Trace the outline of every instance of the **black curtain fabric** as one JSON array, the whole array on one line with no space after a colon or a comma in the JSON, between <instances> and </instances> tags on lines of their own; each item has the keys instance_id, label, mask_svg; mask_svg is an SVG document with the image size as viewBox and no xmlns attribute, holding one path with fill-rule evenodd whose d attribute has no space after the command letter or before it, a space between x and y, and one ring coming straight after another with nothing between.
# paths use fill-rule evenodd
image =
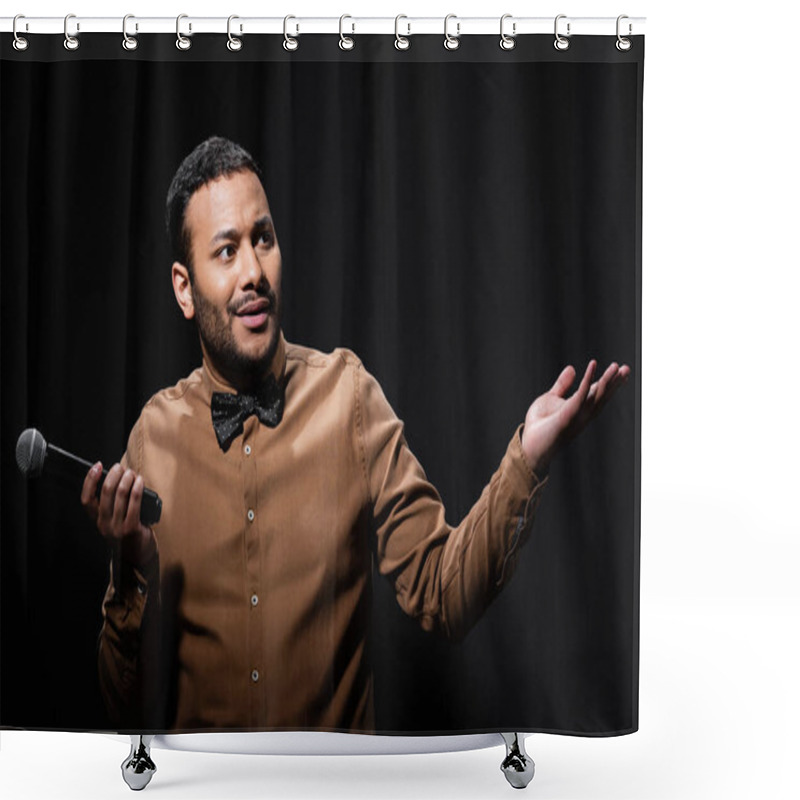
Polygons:
<instances>
[{"instance_id":1,"label":"black curtain fabric","mask_svg":"<svg viewBox=\"0 0 800 800\"><path fill-rule=\"evenodd\" d=\"M357 37L353 52L341 52L336 36L303 36L295 54L281 48L282 36L247 36L241 53L229 53L222 35L196 36L191 51L178 52L172 35L143 36L138 51L125 52L117 35L88 34L75 54L65 51L59 36L33 36L27 53L14 52L7 36L0 43L2 214L0 294L2 323L0 726L39 729L108 729L97 681L96 649L101 603L108 577L108 552L73 492L45 480L26 482L15 467L15 439L29 425L66 450L111 464L123 453L129 432L148 396L188 374L201 361L197 333L181 316L172 292L164 212L168 184L182 158L208 135L223 135L245 146L261 165L284 259L284 330L288 340L323 349L351 347L376 377L405 425L408 442L444 499L451 525L467 512L494 471L529 405L571 363L582 373L590 358L630 364L633 376L596 421L555 460L533 532L511 582L463 642L454 645L424 633L399 610L387 581L374 575L373 659L377 729L384 732L544 731L588 735L628 734L637 727L641 330L641 119L644 40L637 36L629 53L619 53L612 37L574 37L568 52L557 52L549 36L520 37L514 51L502 51L495 36L465 36L458 51L447 52L439 36L416 36L408 53L395 51L392 37Z\"/></svg>"}]
</instances>

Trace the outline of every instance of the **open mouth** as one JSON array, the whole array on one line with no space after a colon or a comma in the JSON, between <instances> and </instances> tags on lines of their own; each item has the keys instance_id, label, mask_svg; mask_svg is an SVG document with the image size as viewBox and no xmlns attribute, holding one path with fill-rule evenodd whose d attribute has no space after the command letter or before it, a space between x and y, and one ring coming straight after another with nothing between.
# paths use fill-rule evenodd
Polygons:
<instances>
[{"instance_id":1,"label":"open mouth","mask_svg":"<svg viewBox=\"0 0 800 800\"><path fill-rule=\"evenodd\" d=\"M243 305L235 314L247 328L256 329L265 326L271 310L271 305L267 299L260 299Z\"/></svg>"}]
</instances>

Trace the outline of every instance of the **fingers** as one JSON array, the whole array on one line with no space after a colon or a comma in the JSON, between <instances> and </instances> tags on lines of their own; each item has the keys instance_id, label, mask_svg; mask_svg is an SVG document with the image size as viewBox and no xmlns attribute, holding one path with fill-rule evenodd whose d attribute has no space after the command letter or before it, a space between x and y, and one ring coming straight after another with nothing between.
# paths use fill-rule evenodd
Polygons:
<instances>
[{"instance_id":1,"label":"fingers","mask_svg":"<svg viewBox=\"0 0 800 800\"><path fill-rule=\"evenodd\" d=\"M112 524L117 488L124 472L123 468L117 463L112 466L107 475L101 489L98 512L98 527L104 536L112 536Z\"/></svg>"},{"instance_id":2,"label":"fingers","mask_svg":"<svg viewBox=\"0 0 800 800\"><path fill-rule=\"evenodd\" d=\"M603 405L608 402L615 392L620 388L626 384L630 376L630 368L625 365L623 365L618 371L606 391L603 401Z\"/></svg>"},{"instance_id":3,"label":"fingers","mask_svg":"<svg viewBox=\"0 0 800 800\"><path fill-rule=\"evenodd\" d=\"M626 383L630 375L630 368L626 365L618 366L614 361L606 370L600 380L593 384L588 397L589 412L591 417L596 416L618 389Z\"/></svg>"},{"instance_id":4,"label":"fingers","mask_svg":"<svg viewBox=\"0 0 800 800\"><path fill-rule=\"evenodd\" d=\"M620 368L616 362L612 362L598 381L592 384L587 400L590 400L595 407L602 405L604 396L609 388L616 379Z\"/></svg>"},{"instance_id":5,"label":"fingers","mask_svg":"<svg viewBox=\"0 0 800 800\"><path fill-rule=\"evenodd\" d=\"M123 530L124 528L130 502L131 491L136 477L132 470L128 469L123 472L119 481L115 495L112 516L112 525L115 530Z\"/></svg>"},{"instance_id":6,"label":"fingers","mask_svg":"<svg viewBox=\"0 0 800 800\"><path fill-rule=\"evenodd\" d=\"M570 365L563 369L550 391L558 396L563 397L573 382L575 377L575 369Z\"/></svg>"},{"instance_id":7,"label":"fingers","mask_svg":"<svg viewBox=\"0 0 800 800\"><path fill-rule=\"evenodd\" d=\"M575 424L579 425L588 404L587 399L592 388L591 382L597 362L593 359L589 363L578 387L562 406L559 413L563 430L567 432L575 428ZM575 433L567 433L568 437Z\"/></svg>"},{"instance_id":8,"label":"fingers","mask_svg":"<svg viewBox=\"0 0 800 800\"><path fill-rule=\"evenodd\" d=\"M129 530L133 530L138 529L140 521L140 514L144 485L143 477L139 474L133 481L124 524L125 528ZM133 471L128 471L133 475ZM126 479L124 475L123 481Z\"/></svg>"},{"instance_id":9,"label":"fingers","mask_svg":"<svg viewBox=\"0 0 800 800\"><path fill-rule=\"evenodd\" d=\"M581 382L570 400L575 402L579 406L583 405L590 392L591 386L591 380L594 374L597 363L593 358L589 363Z\"/></svg>"},{"instance_id":10,"label":"fingers","mask_svg":"<svg viewBox=\"0 0 800 800\"><path fill-rule=\"evenodd\" d=\"M101 490L97 518L97 526L101 534L107 538L119 539L140 530L140 512L143 489L142 479L132 470L123 468L120 464L115 464L109 471Z\"/></svg>"},{"instance_id":11,"label":"fingers","mask_svg":"<svg viewBox=\"0 0 800 800\"><path fill-rule=\"evenodd\" d=\"M91 519L96 521L98 513L97 486L102 474L102 463L97 461L87 472L81 491L81 502Z\"/></svg>"}]
</instances>

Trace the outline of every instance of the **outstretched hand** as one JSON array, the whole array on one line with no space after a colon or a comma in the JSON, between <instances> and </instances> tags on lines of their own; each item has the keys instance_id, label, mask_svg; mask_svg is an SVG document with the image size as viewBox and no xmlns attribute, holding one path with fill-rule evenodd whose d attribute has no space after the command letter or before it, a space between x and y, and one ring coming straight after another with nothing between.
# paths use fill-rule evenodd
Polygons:
<instances>
[{"instance_id":1,"label":"outstretched hand","mask_svg":"<svg viewBox=\"0 0 800 800\"><path fill-rule=\"evenodd\" d=\"M615 362L610 365L599 380L591 383L598 362L591 360L579 386L568 399L565 395L575 379L576 371L571 365L564 369L550 390L537 398L528 409L522 434L522 449L528 463L540 478L547 470L550 462L559 448L573 438L596 416L618 388L626 383L630 374L630 368L626 365L618 366Z\"/></svg>"}]
</instances>

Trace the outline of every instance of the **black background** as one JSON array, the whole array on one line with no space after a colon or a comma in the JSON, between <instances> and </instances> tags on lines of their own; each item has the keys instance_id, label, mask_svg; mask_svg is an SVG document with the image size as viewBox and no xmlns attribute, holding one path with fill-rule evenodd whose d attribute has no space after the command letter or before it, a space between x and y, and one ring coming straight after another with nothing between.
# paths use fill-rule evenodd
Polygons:
<instances>
[{"instance_id":1,"label":"black background","mask_svg":"<svg viewBox=\"0 0 800 800\"><path fill-rule=\"evenodd\" d=\"M0 177L1 424L0 429L0 726L75 730L108 728L96 678L96 646L108 553L73 493L45 481L26 483L14 464L14 444L23 427L37 426L49 440L90 460L117 461L144 401L197 366L200 356L195 328L184 321L173 298L164 216L166 189L181 159L208 135L224 135L244 145L261 165L284 261L284 330L289 340L326 350L350 346L376 376L406 426L407 440L445 501L451 525L467 512L496 467L527 407L570 362L581 371L591 357L631 364L634 376L596 422L558 458L515 577L463 643L454 645L424 634L398 609L388 583L376 575L372 647L375 670L377 728L385 732L510 730L597 734L625 733L637 729L640 399L642 38L621 55L610 37L576 37L566 54L554 50L551 37L521 37L514 51L502 52L495 37L468 37L454 54L443 50L440 37L414 37L409 53L397 53L390 37L359 37L353 53L342 53L334 36L305 36L297 53L285 53L278 37L249 38L238 55L225 50L225 36L197 36L190 52L178 53L172 36L143 37L139 50L126 54L116 36L85 35L77 53L66 53L59 37L33 37L25 54L0 45Z\"/></svg>"}]
</instances>

